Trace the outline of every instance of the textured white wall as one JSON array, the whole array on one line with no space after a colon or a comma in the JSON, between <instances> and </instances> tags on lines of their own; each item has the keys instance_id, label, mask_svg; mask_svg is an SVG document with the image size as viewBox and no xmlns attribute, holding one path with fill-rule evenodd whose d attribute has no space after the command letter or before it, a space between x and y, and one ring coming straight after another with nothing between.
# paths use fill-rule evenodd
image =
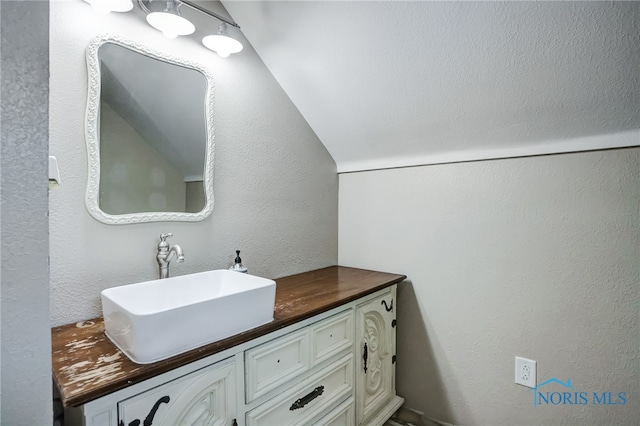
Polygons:
<instances>
[{"instance_id":1,"label":"textured white wall","mask_svg":"<svg viewBox=\"0 0 640 426\"><path fill-rule=\"evenodd\" d=\"M436 418L458 424L512 425L537 424L601 424L634 425L639 424L640 384L638 379L640 260L640 148L354 173L340 175L339 220L339 264L407 274L410 282L399 285L398 338L398 392L407 399L407 405ZM551 406L534 408L532 391L514 384L514 358L518 354L538 361L538 383L553 377L571 381L576 391L627 392L628 402L623 406Z\"/></svg>"},{"instance_id":2,"label":"textured white wall","mask_svg":"<svg viewBox=\"0 0 640 426\"><path fill-rule=\"evenodd\" d=\"M51 380L51 342L49 320L49 296L47 200L48 78L48 36L49 2L3 1L0 7L1 44L0 48L1 98L1 173L0 177L1 209L1 292L0 307L2 315L1 322L0 360L1 384L0 424L21 426L46 425L52 423Z\"/></svg>"},{"instance_id":3,"label":"textured white wall","mask_svg":"<svg viewBox=\"0 0 640 426\"><path fill-rule=\"evenodd\" d=\"M170 265L173 275L226 267L232 264L236 249L242 250L242 258L251 273L274 278L335 264L337 260L337 183L336 166L324 147L246 41L244 51L225 60L190 39L168 40L133 13L96 17L85 2L51 2L50 45L51 65L50 150L59 160L62 184L50 199L51 307L52 324L58 325L101 315L100 292L103 288L157 278L156 247L160 232L174 232L173 242L181 245L187 258L184 263ZM87 83L85 48L90 39L100 32L111 32L172 54L201 61L211 68L215 79L215 165L214 180L215 206L212 216L199 223L155 223L120 226L110 226L99 223L89 215L84 206L87 168L84 128Z\"/></svg>"}]
</instances>

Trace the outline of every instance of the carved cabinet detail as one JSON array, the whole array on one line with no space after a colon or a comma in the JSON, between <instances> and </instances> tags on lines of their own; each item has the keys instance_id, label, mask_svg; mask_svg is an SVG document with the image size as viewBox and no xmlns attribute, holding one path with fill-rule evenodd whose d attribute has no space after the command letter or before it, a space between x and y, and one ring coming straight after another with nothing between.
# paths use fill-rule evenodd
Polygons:
<instances>
[{"instance_id":1,"label":"carved cabinet detail","mask_svg":"<svg viewBox=\"0 0 640 426\"><path fill-rule=\"evenodd\" d=\"M235 366L234 359L231 358L181 377L144 393L125 400L118 403L119 426L141 426L164 425L197 426L231 425L236 416Z\"/></svg>"},{"instance_id":2,"label":"carved cabinet detail","mask_svg":"<svg viewBox=\"0 0 640 426\"><path fill-rule=\"evenodd\" d=\"M390 416L395 410L399 399L395 394L395 320L394 301L396 294L394 286L387 292L356 307L356 356L357 362L360 367L356 372L356 417L358 425L366 425L379 423L378 417Z\"/></svg>"}]
</instances>

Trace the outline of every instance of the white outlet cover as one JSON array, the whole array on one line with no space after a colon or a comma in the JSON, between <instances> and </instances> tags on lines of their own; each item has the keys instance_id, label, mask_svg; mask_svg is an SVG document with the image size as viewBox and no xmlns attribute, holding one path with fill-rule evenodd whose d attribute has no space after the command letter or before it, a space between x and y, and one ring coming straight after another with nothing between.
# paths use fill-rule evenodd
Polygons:
<instances>
[{"instance_id":1,"label":"white outlet cover","mask_svg":"<svg viewBox=\"0 0 640 426\"><path fill-rule=\"evenodd\" d=\"M535 388L537 385L537 362L526 358L515 356L515 383L531 388Z\"/></svg>"}]
</instances>

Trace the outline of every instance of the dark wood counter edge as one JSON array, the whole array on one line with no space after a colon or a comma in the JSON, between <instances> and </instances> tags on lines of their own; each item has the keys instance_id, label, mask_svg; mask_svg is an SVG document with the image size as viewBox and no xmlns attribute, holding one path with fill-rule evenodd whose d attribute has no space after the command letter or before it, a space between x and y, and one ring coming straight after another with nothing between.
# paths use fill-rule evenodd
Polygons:
<instances>
[{"instance_id":1,"label":"dark wood counter edge","mask_svg":"<svg viewBox=\"0 0 640 426\"><path fill-rule=\"evenodd\" d=\"M348 303L400 282L406 279L406 275L393 274L348 267L334 266L276 279L277 288L285 281L292 281L310 274L318 273L335 268L339 270L361 271L365 273L389 276L387 280L371 286L335 301L307 310L299 314L281 319L275 318L272 322L225 339L198 348L156 363L143 365L141 371L130 375L114 383L108 383L103 386L74 395L69 396L64 394L64 388L59 385L59 379L54 368L53 377L65 408L78 406L164 373L223 351L317 315ZM51 333L55 335L56 331L72 325L66 325L53 328ZM276 314L278 311L278 291L276 291ZM102 318L97 318L90 321L102 323ZM104 340L109 340L104 336Z\"/></svg>"}]
</instances>

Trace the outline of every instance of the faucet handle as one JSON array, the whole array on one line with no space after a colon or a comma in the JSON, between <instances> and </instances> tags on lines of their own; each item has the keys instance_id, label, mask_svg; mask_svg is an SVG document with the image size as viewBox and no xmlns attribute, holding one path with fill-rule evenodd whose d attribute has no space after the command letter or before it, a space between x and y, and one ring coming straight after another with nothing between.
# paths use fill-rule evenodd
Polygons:
<instances>
[{"instance_id":1,"label":"faucet handle","mask_svg":"<svg viewBox=\"0 0 640 426\"><path fill-rule=\"evenodd\" d=\"M166 242L166 239L173 236L173 234L171 233L162 233L161 235L160 233L160 238L161 242Z\"/></svg>"}]
</instances>

